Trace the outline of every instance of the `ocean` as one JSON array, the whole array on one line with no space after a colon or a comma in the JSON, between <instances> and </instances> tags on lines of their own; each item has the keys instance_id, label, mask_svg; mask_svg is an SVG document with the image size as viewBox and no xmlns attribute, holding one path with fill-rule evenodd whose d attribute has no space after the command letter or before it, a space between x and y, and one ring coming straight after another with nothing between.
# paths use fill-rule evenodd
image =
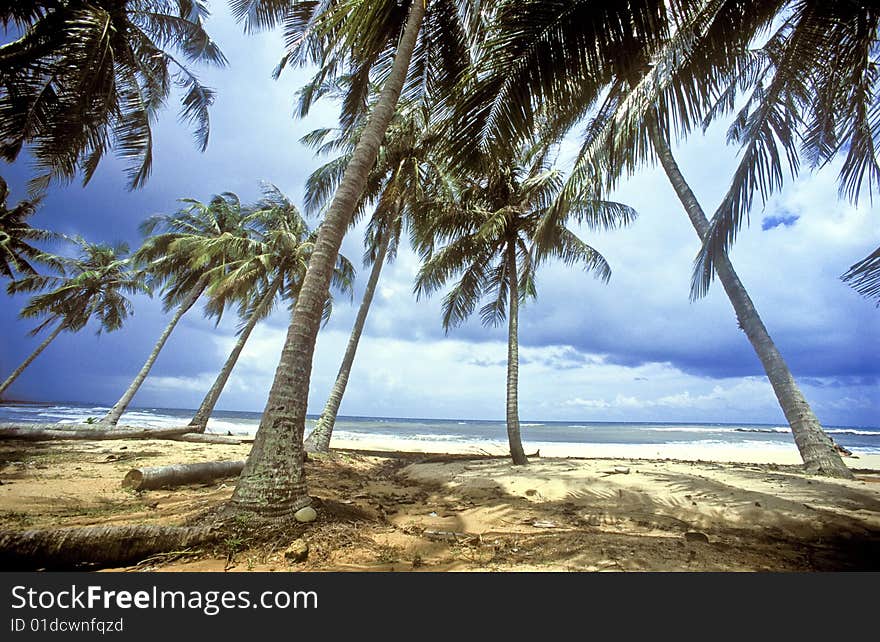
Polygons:
<instances>
[{"instance_id":1,"label":"ocean","mask_svg":"<svg viewBox=\"0 0 880 642\"><path fill-rule=\"evenodd\" d=\"M541 444L686 445L751 448L794 446L789 427L777 424L667 423L545 421L523 421L521 427L526 448L540 448ZM505 421L454 419L449 420L429 419L358 417L342 416L337 421L333 437L354 442L388 438L410 442L418 449L418 442L450 442L450 446L465 444L478 447L483 443L488 447L506 444ZM68 403L52 404L0 404L0 422L37 423L79 423L90 417L100 418L110 409L104 406ZM857 454L880 454L880 427L825 426L826 431L839 444ZM191 409L133 408L122 416L121 424L148 427L170 427L183 425L195 414ZM252 436L258 427L261 414L254 412L215 411L206 432L225 435ZM317 416L307 421L307 432L313 427Z\"/></svg>"}]
</instances>

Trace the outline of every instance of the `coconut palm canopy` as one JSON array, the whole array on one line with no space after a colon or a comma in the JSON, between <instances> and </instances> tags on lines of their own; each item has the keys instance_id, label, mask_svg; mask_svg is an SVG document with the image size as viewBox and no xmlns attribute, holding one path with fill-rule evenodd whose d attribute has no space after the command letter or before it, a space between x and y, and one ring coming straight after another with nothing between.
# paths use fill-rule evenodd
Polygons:
<instances>
[{"instance_id":1,"label":"coconut palm canopy","mask_svg":"<svg viewBox=\"0 0 880 642\"><path fill-rule=\"evenodd\" d=\"M61 332L77 332L93 320L97 321L97 334L119 330L126 318L133 314L133 307L126 295L149 293L142 274L133 268L127 245L120 243L114 245L90 244L77 236L71 240L79 246L80 252L76 258L43 254L35 257L55 273L50 275L31 273L7 285L8 294L36 293L20 311L21 319L43 319L31 332L33 336L54 325L52 330L26 359L0 383L0 396L8 389Z\"/></svg>"},{"instance_id":2,"label":"coconut palm canopy","mask_svg":"<svg viewBox=\"0 0 880 642\"><path fill-rule=\"evenodd\" d=\"M4 27L17 29L19 38L0 46L0 156L13 162L26 146L34 158L39 172L33 183L37 189L52 178L71 179L80 172L85 183L91 179L105 153L113 148L126 163L130 188L142 187L150 174L153 160L153 122L174 88L181 90L181 118L194 124L196 145L203 151L207 145L209 130L208 110L214 99L214 92L200 82L190 66L197 63L224 65L225 57L203 28L208 6L201 0L64 0L60 2L31 1L4 3L0 17Z\"/></svg>"},{"instance_id":3,"label":"coconut palm canopy","mask_svg":"<svg viewBox=\"0 0 880 642\"><path fill-rule=\"evenodd\" d=\"M44 252L36 246L35 242L50 240L56 236L52 232L32 227L27 221L36 211L39 204L39 199L23 200L11 208L9 202L9 189L5 180L0 176L0 275L12 279L18 274L37 274L34 264Z\"/></svg>"},{"instance_id":4,"label":"coconut palm canopy","mask_svg":"<svg viewBox=\"0 0 880 642\"><path fill-rule=\"evenodd\" d=\"M425 261L417 277L415 289L417 295L429 295L440 289L456 274L462 277L444 298L442 324L447 329L462 323L472 314L481 298L488 297L488 302L479 310L483 325L496 326L505 320L512 279L516 274L521 298L536 297L535 272L540 262L553 258L570 265L580 264L606 282L610 277L611 268L601 254L565 226L565 219L579 220L592 228L613 228L630 223L636 218L635 210L621 203L572 200L565 212L558 212L557 196L563 185L563 175L547 163L547 148L541 144L522 149L520 156L503 159L488 157L459 183L460 187L450 200L434 200L430 214L425 217L416 234Z\"/></svg>"},{"instance_id":5,"label":"coconut palm canopy","mask_svg":"<svg viewBox=\"0 0 880 642\"><path fill-rule=\"evenodd\" d=\"M258 309L260 303L271 288L278 298L293 305L298 295L314 246L315 231L311 230L296 205L273 184L263 183L262 197L256 204L245 207L243 223L245 237L239 238L223 235L207 241L191 259L191 264L195 267L205 264L216 265L206 273L211 284L208 290L210 298L205 311L219 317L226 306L237 303L239 316L246 319L255 312L261 320L272 312L276 298L272 297L270 303ZM331 286L338 292L350 294L355 272L353 265L346 257L339 255ZM333 297L329 295L324 310L324 319L328 321L332 308Z\"/></svg>"},{"instance_id":6,"label":"coconut palm canopy","mask_svg":"<svg viewBox=\"0 0 880 642\"><path fill-rule=\"evenodd\" d=\"M96 333L119 331L127 317L133 313L133 306L127 296L151 293L142 274L133 269L128 246L122 242L115 245L91 244L79 237L72 240L79 247L79 255L75 257L41 255L39 259L51 267L57 274L32 274L10 283L7 288L9 294L37 293L21 311L21 317L27 319L40 318L44 319L32 330L34 334L55 323L61 324L66 331L77 332L94 319L97 323Z\"/></svg>"}]
</instances>

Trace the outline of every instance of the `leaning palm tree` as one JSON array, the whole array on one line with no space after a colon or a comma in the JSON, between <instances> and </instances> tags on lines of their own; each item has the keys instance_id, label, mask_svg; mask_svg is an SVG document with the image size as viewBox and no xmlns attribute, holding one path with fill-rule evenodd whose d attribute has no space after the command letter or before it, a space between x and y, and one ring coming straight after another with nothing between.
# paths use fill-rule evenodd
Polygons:
<instances>
[{"instance_id":1,"label":"leaning palm tree","mask_svg":"<svg viewBox=\"0 0 880 642\"><path fill-rule=\"evenodd\" d=\"M602 68L574 54L573 48L584 28L558 8L548 11L542 2L504 3L498 11L497 36L488 39L483 59L491 70L486 82L497 91L466 102L463 131L482 131L482 144L490 148L509 144L510 137L525 136L537 117L549 114L557 136L589 114L584 142L561 200L586 192L597 198L642 164L658 158L702 243L710 233L710 223L677 165L668 144L671 127L686 133L695 122L722 108L731 93L723 80L741 77L744 69L755 68L748 42L774 19L782 3L755 3L744 11L742 3L725 0L707 0L671 6L667 18L672 28L663 39L633 49L627 61L608 60ZM852 477L811 409L726 255L718 255L714 267L734 308L740 326L746 334L762 364L788 422L801 455L808 470L833 476ZM561 53L558 66L534 59L530 71L512 57L519 48L530 48L529 40L504 25L527 23L529 16L537 16L559 27L541 32L545 45ZM489 119L484 104L495 105L508 93L527 96L530 105L541 105L541 109L507 111ZM597 68L605 74L602 94L597 94Z\"/></svg>"},{"instance_id":2,"label":"leaning palm tree","mask_svg":"<svg viewBox=\"0 0 880 642\"><path fill-rule=\"evenodd\" d=\"M483 325L496 326L508 319L508 335L506 425L511 455L514 465L528 464L522 444L518 408L518 327L519 307L524 298L536 296L534 277L539 262L557 257L567 264L580 263L604 282L610 278L610 267L600 253L577 237L562 221L570 216L595 227L616 227L634 220L635 212L623 204L570 199L564 212L554 210L553 203L563 184L561 173L550 167L546 159L546 146L539 145L522 152L520 158L488 158L467 182L452 203L438 203L434 215L418 233L426 259L418 274L415 289L418 296L429 295L442 287L455 276L461 276L443 300L443 327L447 329L463 322L472 314L480 300L488 296L490 300L479 310ZM438 249L434 246L439 242L444 245Z\"/></svg>"},{"instance_id":3,"label":"leaning palm tree","mask_svg":"<svg viewBox=\"0 0 880 642\"><path fill-rule=\"evenodd\" d=\"M31 227L26 220L36 212L39 199L23 200L10 209L8 205L9 190L6 181L0 176L0 275L13 279L18 275L35 275L37 271L32 264L45 253L31 243L53 239L56 235L51 232Z\"/></svg>"},{"instance_id":4,"label":"leaning palm tree","mask_svg":"<svg viewBox=\"0 0 880 642\"><path fill-rule=\"evenodd\" d=\"M227 239L220 237L204 242L201 260L221 264L209 272L210 285L207 291L209 298L207 309L219 317L225 306L237 304L239 317L244 320L233 348L190 423L193 432L204 432L216 404L251 333L258 323L270 314L279 300L293 303L298 295L314 244L315 235L295 205L274 185L267 183L263 185L263 197L247 214L245 222L248 233L245 240L236 239L237 248L230 251ZM350 292L355 272L350 262L339 255L332 283L339 292ZM329 296L324 309L324 318L329 319L332 301ZM230 255L237 257L231 263L223 260Z\"/></svg>"},{"instance_id":5,"label":"leaning palm tree","mask_svg":"<svg viewBox=\"0 0 880 642\"><path fill-rule=\"evenodd\" d=\"M19 313L22 318L43 318L30 334L35 335L55 324L50 334L0 386L0 394L4 393L17 378L62 331L77 332L94 319L98 322L97 334L118 330L132 311L131 302L124 296L150 292L141 275L133 270L126 245L89 244L77 236L72 240L81 247L78 258L43 255L33 257L57 269L58 275L30 274L10 283L7 288L10 294L39 291Z\"/></svg>"},{"instance_id":6,"label":"leaning palm tree","mask_svg":"<svg viewBox=\"0 0 880 642\"><path fill-rule=\"evenodd\" d=\"M56 2L34 1L4 3L0 15L4 27L15 26L22 36L0 47L0 156L13 162L24 148L28 148L42 174L31 185L43 186L52 178L72 179L81 170L85 183L91 179L103 155L113 147L126 162L130 188L142 187L152 169L152 122L175 86L182 90L181 118L194 123L196 144L204 151L209 136L208 110L214 99L214 92L200 83L187 64L194 63L226 64L224 56L202 27L207 11L204 0L65 0Z\"/></svg>"},{"instance_id":7,"label":"leaning palm tree","mask_svg":"<svg viewBox=\"0 0 880 642\"><path fill-rule=\"evenodd\" d=\"M157 215L149 218L141 226L142 234L149 235L158 229L161 233L149 237L134 255L134 259L147 274L148 282L155 287L162 286L164 310L176 309L141 369L121 397L99 423L106 428L116 426L150 371L164 345L179 321L204 293L210 282L209 272L229 262L234 258L222 253L212 255L210 261L198 259L204 255L203 248L206 243L222 237L228 245L246 235L243 224L244 214L239 198L230 192L215 197L207 204L191 199L180 199L187 205L173 215Z\"/></svg>"},{"instance_id":8,"label":"leaning palm tree","mask_svg":"<svg viewBox=\"0 0 880 642\"><path fill-rule=\"evenodd\" d=\"M692 38L694 25L687 23L653 58L653 64L646 65L649 71L639 78L632 77L610 93L600 111L603 120L593 123L585 142L578 162L582 171L576 174L591 183L596 172L602 171L608 189L626 168L635 168L649 153L648 146L621 142L643 139L656 155L704 248L711 246L712 226L674 159L669 142L671 122L686 130L689 116L670 106L686 91L678 89L661 92L656 87L655 70L675 52L686 46L680 41ZM852 478L852 473L844 463L831 438L826 434L766 327L726 253L722 252L715 255L709 268L719 279L734 309L739 326L747 336L762 365L788 423L807 470L835 477ZM704 96L699 105L714 115L732 96L724 96L709 108L710 98ZM729 30L727 13L710 11L708 16L698 13L697 21L711 18L712 24L722 21ZM706 71L695 72L685 67L677 72L691 84ZM656 107L642 105L647 96L654 96ZM738 70L749 61L738 60L733 69ZM613 140L616 144L605 148Z\"/></svg>"},{"instance_id":9,"label":"leaning palm tree","mask_svg":"<svg viewBox=\"0 0 880 642\"><path fill-rule=\"evenodd\" d=\"M383 79L379 97L373 105L346 170L320 227L289 330L253 447L231 501L237 509L268 514L289 514L311 503L306 488L303 465L303 437L314 348L339 249L356 210L385 133L393 117L402 92L417 94L422 90L449 87L457 81L467 57L466 30L458 2L445 0L394 2L363 0L348 2L304 2L284 0L234 0L233 11L250 28L284 26L285 40L295 46L285 55L284 64L300 61L317 62L322 72L330 79L340 72L350 72L355 80L346 103L349 115L362 113L372 78L379 74Z\"/></svg>"},{"instance_id":10,"label":"leaning palm tree","mask_svg":"<svg viewBox=\"0 0 880 642\"><path fill-rule=\"evenodd\" d=\"M321 452L328 451L337 416L348 382L358 346L385 260L393 261L396 256L404 230L421 212L419 207L429 186L443 180L444 169L431 152L437 141L436 128L430 125L430 110L426 105L402 105L387 131L362 198L362 203L375 203L365 239L364 265L371 265L371 270L335 382L313 431L305 441L306 447ZM350 141L346 153L322 166L309 177L306 187L306 203L312 208L322 207L340 179L353 145ZM323 140L327 131L317 130L303 139L315 145ZM335 149L344 145L337 139L322 143L319 149Z\"/></svg>"}]
</instances>

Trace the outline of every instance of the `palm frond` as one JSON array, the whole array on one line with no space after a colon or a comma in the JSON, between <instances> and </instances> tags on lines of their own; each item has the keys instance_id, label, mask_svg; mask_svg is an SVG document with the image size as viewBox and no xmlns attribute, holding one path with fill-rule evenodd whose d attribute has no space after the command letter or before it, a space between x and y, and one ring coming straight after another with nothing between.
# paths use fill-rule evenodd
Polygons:
<instances>
[{"instance_id":1,"label":"palm frond","mask_svg":"<svg viewBox=\"0 0 880 642\"><path fill-rule=\"evenodd\" d=\"M861 294L867 298L875 299L878 307L880 307L880 247L865 258L851 266L850 268L841 278L844 282L848 284Z\"/></svg>"}]
</instances>

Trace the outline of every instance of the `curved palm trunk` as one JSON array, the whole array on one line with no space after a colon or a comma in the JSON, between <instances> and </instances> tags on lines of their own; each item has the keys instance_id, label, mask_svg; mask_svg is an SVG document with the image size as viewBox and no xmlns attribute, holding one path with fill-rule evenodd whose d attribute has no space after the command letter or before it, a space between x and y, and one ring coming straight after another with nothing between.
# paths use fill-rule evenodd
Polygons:
<instances>
[{"instance_id":1,"label":"curved palm trunk","mask_svg":"<svg viewBox=\"0 0 880 642\"><path fill-rule=\"evenodd\" d=\"M725 253L718 257L715 264L716 272L733 306L740 326L746 334L761 362L792 431L797 446L808 471L833 477L852 478L853 474L844 463L799 388L785 361L775 345L728 257ZM650 119L648 125L650 134L662 166L701 240L705 238L709 225L708 221L700 205L680 171L670 149L655 120Z\"/></svg>"},{"instance_id":2,"label":"curved palm trunk","mask_svg":"<svg viewBox=\"0 0 880 642\"><path fill-rule=\"evenodd\" d=\"M183 301L161 335L144 365L129 387L107 414L99 423L100 427L112 427L117 425L122 415L147 376L165 343L179 320L195 303L205 287L197 287L188 298Z\"/></svg>"},{"instance_id":3,"label":"curved palm trunk","mask_svg":"<svg viewBox=\"0 0 880 642\"><path fill-rule=\"evenodd\" d=\"M509 281L510 306L508 320L508 347L506 417L508 438L512 460L515 465L528 465L528 460L523 449L518 412L518 315L519 307L518 278L515 243L511 241L508 247Z\"/></svg>"},{"instance_id":4,"label":"curved palm trunk","mask_svg":"<svg viewBox=\"0 0 880 642\"><path fill-rule=\"evenodd\" d=\"M209 391L203 400L198 410L188 425L193 428L192 432L202 433L206 430L207 423L235 365L251 333L265 309L276 295L281 279L276 279L260 303L258 308L253 312L246 325L242 330L236 343Z\"/></svg>"},{"instance_id":5,"label":"curved palm trunk","mask_svg":"<svg viewBox=\"0 0 880 642\"><path fill-rule=\"evenodd\" d=\"M357 349L388 249L390 235L386 233L379 246L376 258L373 264L366 288L346 349L335 383L321 415L313 431L305 442L307 448L312 448L320 453L329 451L330 442L337 415L347 384Z\"/></svg>"},{"instance_id":6,"label":"curved palm trunk","mask_svg":"<svg viewBox=\"0 0 880 642\"><path fill-rule=\"evenodd\" d=\"M27 357L24 362L15 369L12 373L0 386L0 395L2 395L7 389L33 361L58 335L64 327L64 323L60 322L55 328L49 336Z\"/></svg>"},{"instance_id":7,"label":"curved palm trunk","mask_svg":"<svg viewBox=\"0 0 880 642\"><path fill-rule=\"evenodd\" d=\"M389 76L375 105L321 226L297 302L275 377L252 449L231 500L237 509L268 514L286 514L310 504L303 467L303 441L313 353L321 318L338 252L377 155L382 140L396 109L425 12L425 0L415 0L412 4Z\"/></svg>"}]
</instances>

